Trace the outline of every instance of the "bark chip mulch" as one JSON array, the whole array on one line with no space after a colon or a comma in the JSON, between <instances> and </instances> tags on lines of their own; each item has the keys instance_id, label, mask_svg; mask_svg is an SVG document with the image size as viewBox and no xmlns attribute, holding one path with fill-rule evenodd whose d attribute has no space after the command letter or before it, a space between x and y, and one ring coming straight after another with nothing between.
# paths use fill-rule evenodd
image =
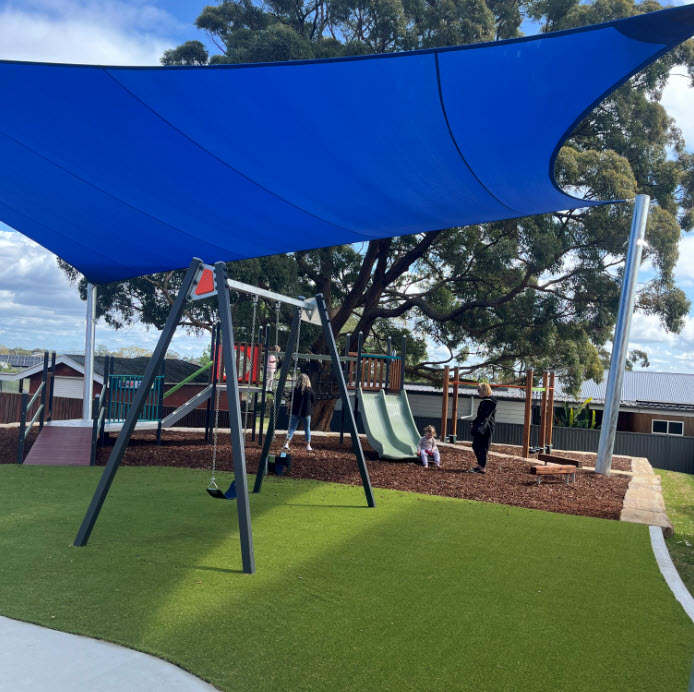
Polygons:
<instances>
[{"instance_id":1,"label":"bark chip mulch","mask_svg":"<svg viewBox=\"0 0 694 692\"><path fill-rule=\"evenodd\" d=\"M575 483L565 484L562 478L550 478L537 485L537 477L530 473L531 464L520 457L520 448L506 445L492 445L487 475L472 474L465 472L477 465L470 446L461 445L441 447L442 467L425 469L416 461L379 461L377 453L361 438L372 486L378 487L487 502L569 514L615 519L619 518L629 478L615 474L605 477L583 469L577 471ZM157 447L154 433L140 432L134 434L121 465L140 466L165 466L179 468L211 469L212 448L204 443L202 433L167 430L163 432L163 444ZM291 477L357 485L362 485L349 435L345 435L344 445L340 445L338 436L315 436L312 442L314 452L305 451L303 437L297 437L292 447L293 465ZM1 428L0 433L0 463L15 463L18 432L17 428ZM216 468L223 471L233 471L228 433L220 433ZM261 448L247 437L246 460L249 473L256 473ZM615 456L612 467L616 470L630 470L630 459ZM98 449L97 465L106 465L112 446ZM581 453L585 466L594 466L595 454ZM35 437L33 430L25 445L27 453ZM571 457L571 453L561 452L564 457ZM280 434L280 444L285 440Z\"/></svg>"}]
</instances>

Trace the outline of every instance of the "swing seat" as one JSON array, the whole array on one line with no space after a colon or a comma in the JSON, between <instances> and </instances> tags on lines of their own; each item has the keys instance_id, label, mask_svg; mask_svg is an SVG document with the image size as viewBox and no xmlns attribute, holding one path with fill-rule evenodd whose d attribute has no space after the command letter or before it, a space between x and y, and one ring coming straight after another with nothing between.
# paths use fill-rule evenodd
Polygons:
<instances>
[{"instance_id":1,"label":"swing seat","mask_svg":"<svg viewBox=\"0 0 694 692\"><path fill-rule=\"evenodd\" d=\"M221 489L220 490L214 482L205 490L214 498L219 499L235 500L237 497L236 489L235 480L234 480L229 487L225 493Z\"/></svg>"},{"instance_id":2,"label":"swing seat","mask_svg":"<svg viewBox=\"0 0 694 692\"><path fill-rule=\"evenodd\" d=\"M292 467L292 455L283 451L279 456L269 455L268 458L268 472L273 473L280 476L290 472Z\"/></svg>"}]
</instances>

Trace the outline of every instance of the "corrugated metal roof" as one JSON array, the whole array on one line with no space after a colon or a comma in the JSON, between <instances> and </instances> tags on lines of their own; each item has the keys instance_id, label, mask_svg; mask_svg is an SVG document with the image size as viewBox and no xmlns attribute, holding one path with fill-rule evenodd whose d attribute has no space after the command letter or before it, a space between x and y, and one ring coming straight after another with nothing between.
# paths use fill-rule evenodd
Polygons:
<instances>
[{"instance_id":1,"label":"corrugated metal roof","mask_svg":"<svg viewBox=\"0 0 694 692\"><path fill-rule=\"evenodd\" d=\"M665 373L640 370L638 371L625 371L621 397L622 402L678 404L694 405L694 375L681 373ZM581 391L581 395L584 399L589 397L604 402L607 384L608 374L605 370L603 381L598 384L591 380L584 382Z\"/></svg>"},{"instance_id":2,"label":"corrugated metal roof","mask_svg":"<svg viewBox=\"0 0 694 692\"><path fill-rule=\"evenodd\" d=\"M113 366L111 374L140 376L144 374L146 368L150 361L150 357L121 358L115 357L112 362ZM200 365L177 359L166 359L165 377L166 383L178 383L199 369ZM94 369L97 374L103 377L105 364L105 358L101 356L94 356ZM207 383L209 376L209 372L204 372L194 378L193 383ZM68 357L83 367L85 355L68 355Z\"/></svg>"}]
</instances>

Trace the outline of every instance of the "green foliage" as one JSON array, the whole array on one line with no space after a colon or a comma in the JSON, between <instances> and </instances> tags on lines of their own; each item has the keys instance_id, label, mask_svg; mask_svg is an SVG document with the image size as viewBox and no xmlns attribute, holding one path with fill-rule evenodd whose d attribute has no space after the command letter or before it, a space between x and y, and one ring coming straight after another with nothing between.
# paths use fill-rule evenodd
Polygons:
<instances>
[{"instance_id":1,"label":"green foliage","mask_svg":"<svg viewBox=\"0 0 694 692\"><path fill-rule=\"evenodd\" d=\"M668 517L674 526L674 535L666 539L668 550L679 575L690 593L694 595L694 477L690 474L654 469L662 481L662 491Z\"/></svg>"},{"instance_id":2,"label":"green foliage","mask_svg":"<svg viewBox=\"0 0 694 692\"><path fill-rule=\"evenodd\" d=\"M33 349L28 349L20 347L11 347L9 348L3 345L0 345L0 354L19 355L25 355L30 356L37 351L42 351L45 350L41 348Z\"/></svg>"},{"instance_id":3,"label":"green foliage","mask_svg":"<svg viewBox=\"0 0 694 692\"><path fill-rule=\"evenodd\" d=\"M166 66L173 65L204 65L208 63L209 55L204 45L199 41L189 41L174 49L166 50L163 55L160 61L162 65Z\"/></svg>"},{"instance_id":4,"label":"green foliage","mask_svg":"<svg viewBox=\"0 0 694 692\"><path fill-rule=\"evenodd\" d=\"M589 409L588 405L592 400L592 396L584 401L577 407L572 407L566 402L555 418L555 424L560 427L564 427L590 429L596 429L596 412Z\"/></svg>"}]
</instances>

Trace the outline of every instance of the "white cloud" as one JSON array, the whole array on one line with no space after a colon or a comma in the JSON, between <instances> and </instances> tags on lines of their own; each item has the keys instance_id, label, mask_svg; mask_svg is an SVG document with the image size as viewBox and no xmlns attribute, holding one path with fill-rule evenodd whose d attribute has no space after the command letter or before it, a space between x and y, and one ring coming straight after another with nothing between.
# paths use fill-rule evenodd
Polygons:
<instances>
[{"instance_id":1,"label":"white cloud","mask_svg":"<svg viewBox=\"0 0 694 692\"><path fill-rule=\"evenodd\" d=\"M675 270L675 278L678 285L682 286L687 285L691 286L694 282L694 236L685 236L680 240L679 249L679 258Z\"/></svg>"},{"instance_id":2,"label":"white cloud","mask_svg":"<svg viewBox=\"0 0 694 692\"><path fill-rule=\"evenodd\" d=\"M653 315L646 315L642 313L636 312L632 318L629 349L638 347L636 343L645 344L657 343L668 344L672 344L675 338L675 335L668 333L664 330L657 316Z\"/></svg>"},{"instance_id":3,"label":"white cloud","mask_svg":"<svg viewBox=\"0 0 694 692\"><path fill-rule=\"evenodd\" d=\"M80 300L76 287L70 285L57 265L55 255L18 233L0 229L0 344L10 347L44 348L62 353L83 353L85 346L85 303ZM105 345L112 351L122 347L135 346L151 350L156 346L160 333L155 329L148 329L140 323L116 332L99 321L96 330L96 343ZM209 337L188 336L182 328L173 337L171 349L182 355L199 356L209 343Z\"/></svg>"},{"instance_id":4,"label":"white cloud","mask_svg":"<svg viewBox=\"0 0 694 692\"><path fill-rule=\"evenodd\" d=\"M181 24L169 13L147 2L130 3L117 0L25 0L20 3L8 3L0 12L0 59L92 64L131 65L157 65L163 51L176 45L178 41L171 37L181 30Z\"/></svg>"},{"instance_id":5,"label":"white cloud","mask_svg":"<svg viewBox=\"0 0 694 692\"><path fill-rule=\"evenodd\" d=\"M662 103L669 115L675 119L684 137L688 150L694 150L694 119L692 115L694 111L694 88L690 87L690 80L683 67L672 68L663 96Z\"/></svg>"}]
</instances>

